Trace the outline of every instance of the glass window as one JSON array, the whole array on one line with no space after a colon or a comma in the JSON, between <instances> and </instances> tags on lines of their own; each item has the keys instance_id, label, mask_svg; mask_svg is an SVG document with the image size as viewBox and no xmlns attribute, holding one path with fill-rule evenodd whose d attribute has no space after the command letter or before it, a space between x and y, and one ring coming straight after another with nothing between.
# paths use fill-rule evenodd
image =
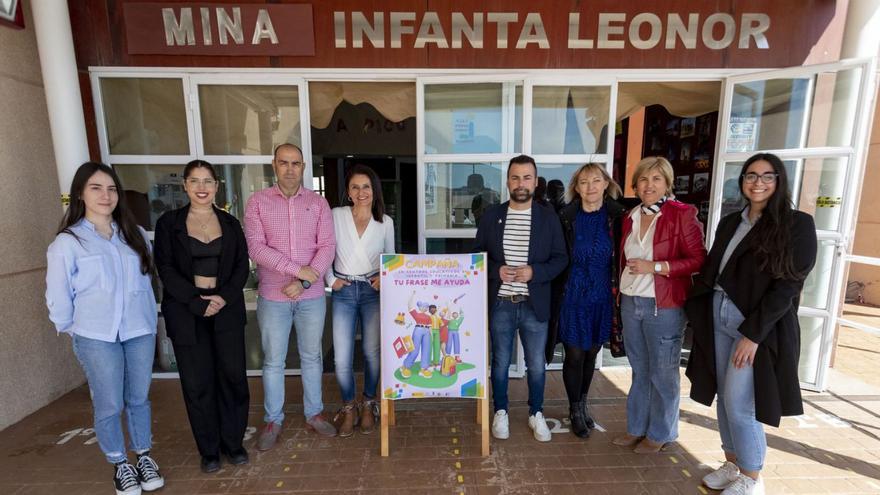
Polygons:
<instances>
[{"instance_id":1,"label":"glass window","mask_svg":"<svg viewBox=\"0 0 880 495\"><path fill-rule=\"evenodd\" d=\"M426 163L425 168L425 225L427 229L470 228L476 228L482 214L488 207L501 201L502 182L501 163Z\"/></svg>"},{"instance_id":2,"label":"glass window","mask_svg":"<svg viewBox=\"0 0 880 495\"><path fill-rule=\"evenodd\" d=\"M610 98L610 87L604 86L534 86L533 92L532 152L536 154L578 154L605 153L607 139Z\"/></svg>"},{"instance_id":3,"label":"glass window","mask_svg":"<svg viewBox=\"0 0 880 495\"><path fill-rule=\"evenodd\" d=\"M796 79L774 79L741 83L734 86L726 149L730 152L748 152L760 149L789 149L801 147L803 142L804 120L810 81L809 77Z\"/></svg>"},{"instance_id":4,"label":"glass window","mask_svg":"<svg viewBox=\"0 0 880 495\"><path fill-rule=\"evenodd\" d=\"M200 111L205 155L271 155L276 145L284 143L301 144L301 132L298 90L297 86L263 85L200 85L199 90Z\"/></svg>"},{"instance_id":5,"label":"glass window","mask_svg":"<svg viewBox=\"0 0 880 495\"><path fill-rule=\"evenodd\" d=\"M821 341L823 333L823 328L825 324L825 319L820 317L799 316L799 321L801 329L801 348L798 373L800 381L808 383L816 383L818 378L818 372L821 359L820 360Z\"/></svg>"},{"instance_id":6,"label":"glass window","mask_svg":"<svg viewBox=\"0 0 880 495\"><path fill-rule=\"evenodd\" d=\"M856 119L856 113L862 68L854 68L837 72L821 73L816 76L814 94L811 111L810 127L807 139L807 147L836 146L848 146L852 144L852 137Z\"/></svg>"},{"instance_id":7,"label":"glass window","mask_svg":"<svg viewBox=\"0 0 880 495\"><path fill-rule=\"evenodd\" d=\"M147 230L153 230L156 221L164 212L184 206L189 201L182 183L183 164L179 165L118 165L114 166L125 189L126 200L139 223ZM212 164L220 180L220 185L216 195L215 203L238 218L243 219L245 203L253 192L271 186L274 182L274 175L270 165L254 165Z\"/></svg>"},{"instance_id":8,"label":"glass window","mask_svg":"<svg viewBox=\"0 0 880 495\"><path fill-rule=\"evenodd\" d=\"M99 81L110 154L120 155L190 155L186 110L182 79L170 78L103 78Z\"/></svg>"},{"instance_id":9,"label":"glass window","mask_svg":"<svg viewBox=\"0 0 880 495\"><path fill-rule=\"evenodd\" d=\"M806 279L802 292L800 305L820 309L825 309L828 303L830 288L830 284L832 279L831 274L835 252L835 242L831 240L821 240L818 244L816 264Z\"/></svg>"},{"instance_id":10,"label":"glass window","mask_svg":"<svg viewBox=\"0 0 880 495\"><path fill-rule=\"evenodd\" d=\"M473 252L473 248L474 238L426 238L426 254L460 254Z\"/></svg>"},{"instance_id":11,"label":"glass window","mask_svg":"<svg viewBox=\"0 0 880 495\"><path fill-rule=\"evenodd\" d=\"M505 91L503 83L479 83L477 84L433 84L424 86L425 118L425 153L431 154L476 153L499 153L503 151L505 125L503 111Z\"/></svg>"}]
</instances>

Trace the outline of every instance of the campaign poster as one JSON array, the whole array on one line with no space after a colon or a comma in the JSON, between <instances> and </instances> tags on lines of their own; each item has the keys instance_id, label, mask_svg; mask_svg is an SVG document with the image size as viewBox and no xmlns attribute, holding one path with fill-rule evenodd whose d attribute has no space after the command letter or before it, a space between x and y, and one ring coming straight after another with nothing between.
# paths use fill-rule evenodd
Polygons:
<instances>
[{"instance_id":1,"label":"campaign poster","mask_svg":"<svg viewBox=\"0 0 880 495\"><path fill-rule=\"evenodd\" d=\"M485 253L427 255L383 254L381 266L381 314L382 394L387 399L454 397L486 398L488 329L487 324L487 265Z\"/></svg>"}]
</instances>

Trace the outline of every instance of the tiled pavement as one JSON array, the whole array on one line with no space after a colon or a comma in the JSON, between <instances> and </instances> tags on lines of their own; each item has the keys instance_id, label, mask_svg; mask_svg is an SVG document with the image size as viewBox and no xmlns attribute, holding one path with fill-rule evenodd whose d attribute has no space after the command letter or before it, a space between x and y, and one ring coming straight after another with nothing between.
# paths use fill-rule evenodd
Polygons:
<instances>
[{"instance_id":1,"label":"tiled pavement","mask_svg":"<svg viewBox=\"0 0 880 495\"><path fill-rule=\"evenodd\" d=\"M534 441L526 425L525 380L515 380L512 386L511 439L492 442L490 457L479 456L479 434L473 401L406 401L398 404L397 425L391 429L391 457L380 458L378 433L326 440L304 430L298 378L288 378L288 414L282 440L272 452L257 453L252 436L245 442L251 453L251 464L238 468L225 465L218 474L202 475L176 380L153 381L154 453L168 481L161 494L221 493L476 494L544 493L548 494L709 493L698 480L722 459L713 410L683 398L679 441L656 455L640 455L609 443L613 435L623 431L625 415L624 397L629 385L629 370L611 367L596 375L590 408L603 431L595 431L589 440L578 439L566 430L567 405L559 372L548 373L546 414L557 431L549 444ZM805 393L805 416L785 419L780 429L768 429L769 451L764 473L768 493L880 493L880 388L833 370L828 393ZM0 433L0 495L112 493L111 468L104 463L90 430L91 418L87 387L81 387ZM252 379L251 425L257 428L261 419L261 392L259 379ZM332 375L324 375L328 406L338 406L339 398Z\"/></svg>"}]
</instances>

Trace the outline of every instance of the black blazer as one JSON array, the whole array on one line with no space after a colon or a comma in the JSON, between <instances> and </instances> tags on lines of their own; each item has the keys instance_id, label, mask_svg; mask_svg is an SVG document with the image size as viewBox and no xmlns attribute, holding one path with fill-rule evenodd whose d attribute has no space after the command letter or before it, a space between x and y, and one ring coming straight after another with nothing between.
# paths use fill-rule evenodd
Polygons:
<instances>
[{"instance_id":1,"label":"black blazer","mask_svg":"<svg viewBox=\"0 0 880 495\"><path fill-rule=\"evenodd\" d=\"M178 345L195 344L195 317L204 315L209 302L201 298L199 290L193 282L192 258L186 220L190 205L167 212L160 217L156 224L154 253L155 261L163 287L163 295L161 307L169 337ZM222 232L221 251L217 280L217 293L226 301L226 305L214 317L214 331L243 331L246 319L243 289L249 276L249 265L246 241L239 221L229 213L214 207Z\"/></svg>"},{"instance_id":2,"label":"black blazer","mask_svg":"<svg viewBox=\"0 0 880 495\"><path fill-rule=\"evenodd\" d=\"M718 271L722 257L741 220L741 212L731 214L722 219L718 227L715 241L685 306L689 321L694 331L694 339L686 373L692 384L690 395L693 400L710 406L717 392L712 301L716 279L745 318L739 329L740 334L759 344L753 365L755 389L756 419L765 424L779 426L781 416L799 415L803 413L798 373L800 346L800 329L797 314L800 296L806 276L814 267L817 251L817 240L813 217L795 210L790 227L794 268L804 276L795 280L775 279L759 269L754 247L761 242L754 227L736 247L719 278Z\"/></svg>"},{"instance_id":3,"label":"black blazer","mask_svg":"<svg viewBox=\"0 0 880 495\"><path fill-rule=\"evenodd\" d=\"M568 263L565 242L558 217L553 209L533 201L532 210L528 260L528 265L532 267L534 277L528 282L529 296L528 304L532 306L538 321L547 321L550 316L550 297L551 281L564 270ZM503 244L503 235L509 202L493 206L485 211L480 220L473 250L475 252L484 251L488 253L489 301L490 309L497 296L501 283L499 270L505 263Z\"/></svg>"}]
</instances>

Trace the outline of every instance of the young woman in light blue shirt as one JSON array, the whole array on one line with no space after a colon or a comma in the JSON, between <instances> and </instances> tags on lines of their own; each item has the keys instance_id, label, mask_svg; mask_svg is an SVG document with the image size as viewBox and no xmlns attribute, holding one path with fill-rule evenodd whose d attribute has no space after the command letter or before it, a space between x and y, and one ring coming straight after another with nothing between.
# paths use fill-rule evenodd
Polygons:
<instances>
[{"instance_id":1,"label":"young woman in light blue shirt","mask_svg":"<svg viewBox=\"0 0 880 495\"><path fill-rule=\"evenodd\" d=\"M136 495L161 488L165 482L151 456L151 412L148 397L154 355L157 312L151 281L153 266L149 241L144 230L137 226L121 195L122 187L117 174L106 165L89 161L78 168L71 185L71 203L62 220L57 236L48 249L46 300L50 318L59 333L72 335L73 349L85 373L90 388L94 413L94 428L100 447L109 463L114 464L114 482L117 495ZM135 466L129 465L121 418L125 409L131 449L138 455Z\"/></svg>"}]
</instances>

